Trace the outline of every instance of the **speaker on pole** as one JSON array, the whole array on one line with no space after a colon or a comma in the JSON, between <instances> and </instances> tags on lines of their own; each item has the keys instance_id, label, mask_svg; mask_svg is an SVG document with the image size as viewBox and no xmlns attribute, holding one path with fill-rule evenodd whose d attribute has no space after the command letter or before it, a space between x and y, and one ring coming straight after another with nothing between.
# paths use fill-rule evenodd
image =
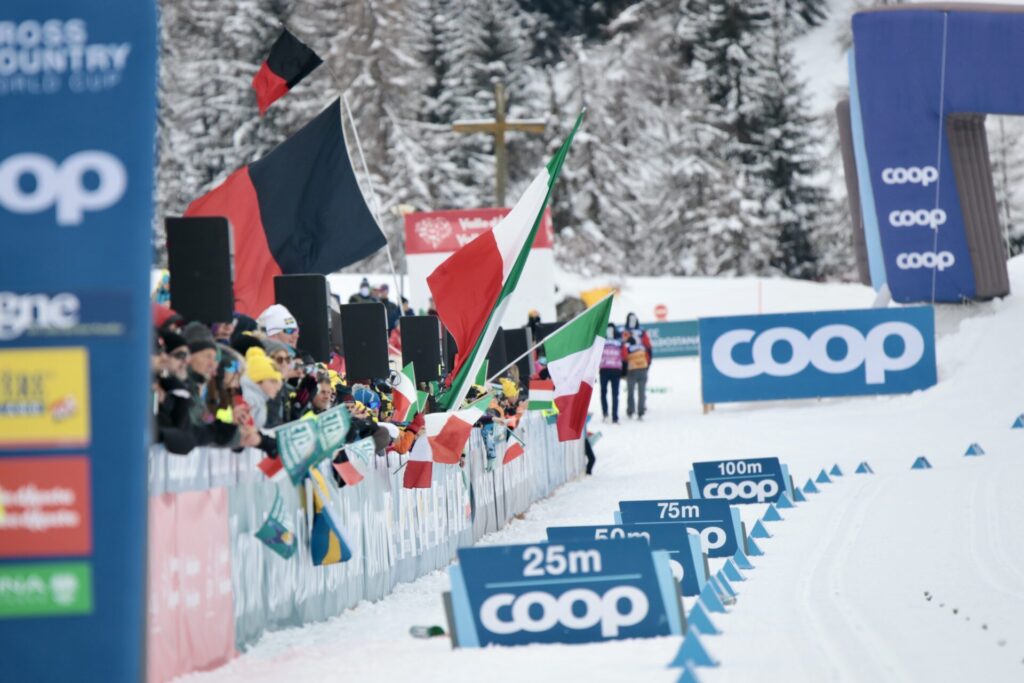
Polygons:
<instances>
[{"instance_id":1,"label":"speaker on pole","mask_svg":"<svg viewBox=\"0 0 1024 683\"><path fill-rule=\"evenodd\" d=\"M362 304L348 304L340 306L342 342L346 367L346 376L349 382L388 378L390 373L387 334L387 325L385 307L379 303L366 303Z\"/></svg>"},{"instance_id":2,"label":"speaker on pole","mask_svg":"<svg viewBox=\"0 0 1024 683\"><path fill-rule=\"evenodd\" d=\"M166 217L165 221L170 279L170 306L187 320L211 323L232 321L234 313L233 272L233 246L232 233L227 219L222 217Z\"/></svg>"},{"instance_id":3,"label":"speaker on pole","mask_svg":"<svg viewBox=\"0 0 1024 683\"><path fill-rule=\"evenodd\" d=\"M515 329L504 330L504 343L506 355L510 360L524 354L530 347L530 337L528 329L520 328ZM520 385L524 387L528 386L530 376L531 361L530 354L519 359L515 364L519 371L520 381Z\"/></svg>"},{"instance_id":4,"label":"speaker on pole","mask_svg":"<svg viewBox=\"0 0 1024 683\"><path fill-rule=\"evenodd\" d=\"M488 364L488 378L501 369L508 363L508 358L506 352L504 330L500 327L497 333L486 356Z\"/></svg>"},{"instance_id":5,"label":"speaker on pole","mask_svg":"<svg viewBox=\"0 0 1024 683\"><path fill-rule=\"evenodd\" d=\"M445 327L443 334L444 373L447 374L454 368L455 357L458 350L454 338Z\"/></svg>"},{"instance_id":6,"label":"speaker on pole","mask_svg":"<svg viewBox=\"0 0 1024 683\"><path fill-rule=\"evenodd\" d=\"M330 362L330 307L331 300L329 286L324 275L320 274L277 275L274 279L275 297L276 303L283 305L291 312L299 326L299 337L298 346L319 362Z\"/></svg>"},{"instance_id":7,"label":"speaker on pole","mask_svg":"<svg viewBox=\"0 0 1024 683\"><path fill-rule=\"evenodd\" d=\"M440 379L441 361L441 347L440 322L436 316L426 315L424 316L404 316L399 319L399 326L401 338L403 366L413 362L416 381L436 381Z\"/></svg>"}]
</instances>

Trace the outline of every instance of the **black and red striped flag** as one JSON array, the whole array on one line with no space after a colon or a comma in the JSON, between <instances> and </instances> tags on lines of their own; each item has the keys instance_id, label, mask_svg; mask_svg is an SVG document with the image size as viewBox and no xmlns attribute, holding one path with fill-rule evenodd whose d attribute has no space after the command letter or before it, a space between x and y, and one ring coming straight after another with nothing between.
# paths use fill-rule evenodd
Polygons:
<instances>
[{"instance_id":1,"label":"black and red striped flag","mask_svg":"<svg viewBox=\"0 0 1024 683\"><path fill-rule=\"evenodd\" d=\"M224 216L233 226L236 310L254 318L275 301L273 277L280 274L330 273L364 258L386 245L386 240L370 211L360 190L350 160L341 125L340 99L332 104L295 134L262 158L233 172L224 182L189 205L185 216Z\"/></svg>"},{"instance_id":2,"label":"black and red striped flag","mask_svg":"<svg viewBox=\"0 0 1024 683\"><path fill-rule=\"evenodd\" d=\"M273 103L284 95L321 64L322 60L314 51L285 29L272 47L269 55L260 68L252 81L261 117Z\"/></svg>"}]
</instances>

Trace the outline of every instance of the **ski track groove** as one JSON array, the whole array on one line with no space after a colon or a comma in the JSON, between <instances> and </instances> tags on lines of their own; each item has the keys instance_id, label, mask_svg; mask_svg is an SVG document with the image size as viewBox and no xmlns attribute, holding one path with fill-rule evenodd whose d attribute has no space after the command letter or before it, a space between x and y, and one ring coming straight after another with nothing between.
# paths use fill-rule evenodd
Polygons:
<instances>
[{"instance_id":1,"label":"ski track groove","mask_svg":"<svg viewBox=\"0 0 1024 683\"><path fill-rule=\"evenodd\" d=\"M988 503L988 522L987 529L989 537L990 546L993 550L997 560L996 566L1007 570L1014 575L1016 582L1024 588L1024 572L1007 551L1006 542L1012 537L1003 533L1003 523L1000 511L999 483L1000 479L991 477L986 484L990 494L985 497Z\"/></svg>"},{"instance_id":2,"label":"ski track groove","mask_svg":"<svg viewBox=\"0 0 1024 683\"><path fill-rule=\"evenodd\" d=\"M980 508L984 508L986 520L991 523L991 510L986 505L986 501L980 494L982 486L982 481L977 472L973 471L969 504L971 520L967 527L967 533L971 550L970 558L977 575L989 586L1000 593L1018 600L1024 599L1024 592L1006 585L992 568L994 564L1003 565L1003 562L991 563L982 560L1001 555L998 542L994 543L987 543L987 549L982 546L983 541L988 539L981 538L983 533L987 538L991 533L991 528L984 532L978 533L981 514ZM987 496L988 503L993 499Z\"/></svg>"}]
</instances>

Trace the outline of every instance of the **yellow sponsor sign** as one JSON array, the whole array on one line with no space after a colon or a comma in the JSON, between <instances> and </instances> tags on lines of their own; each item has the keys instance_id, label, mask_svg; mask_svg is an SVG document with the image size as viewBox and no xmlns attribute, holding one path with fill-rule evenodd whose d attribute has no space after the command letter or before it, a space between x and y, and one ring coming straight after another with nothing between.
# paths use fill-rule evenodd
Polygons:
<instances>
[{"instance_id":1,"label":"yellow sponsor sign","mask_svg":"<svg viewBox=\"0 0 1024 683\"><path fill-rule=\"evenodd\" d=\"M0 448L20 447L87 446L91 436L88 350L84 347L53 347L55 348L0 349Z\"/></svg>"}]
</instances>

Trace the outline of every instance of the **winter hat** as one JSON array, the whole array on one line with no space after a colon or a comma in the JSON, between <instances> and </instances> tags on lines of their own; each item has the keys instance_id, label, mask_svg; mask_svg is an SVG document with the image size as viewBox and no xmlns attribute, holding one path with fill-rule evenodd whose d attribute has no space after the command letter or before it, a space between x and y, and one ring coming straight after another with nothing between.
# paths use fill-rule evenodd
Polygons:
<instances>
[{"instance_id":1,"label":"winter hat","mask_svg":"<svg viewBox=\"0 0 1024 683\"><path fill-rule=\"evenodd\" d=\"M244 356L248 353L249 349L254 348L264 349L264 345L258 338L250 334L244 334L234 339L231 344L231 348Z\"/></svg>"},{"instance_id":2,"label":"winter hat","mask_svg":"<svg viewBox=\"0 0 1024 683\"><path fill-rule=\"evenodd\" d=\"M380 409L380 397L372 390L364 385L360 385L354 388L353 394L354 400L361 403L371 410L376 411Z\"/></svg>"},{"instance_id":3,"label":"winter hat","mask_svg":"<svg viewBox=\"0 0 1024 683\"><path fill-rule=\"evenodd\" d=\"M252 347L246 352L247 376L253 381L258 383L265 380L282 380L282 376L271 359L267 357L262 348L256 347Z\"/></svg>"},{"instance_id":4,"label":"winter hat","mask_svg":"<svg viewBox=\"0 0 1024 683\"><path fill-rule=\"evenodd\" d=\"M284 306L280 304L274 304L263 311L258 320L259 324L265 331L267 335L273 335L281 332L287 328L298 328L296 320L290 311Z\"/></svg>"},{"instance_id":5,"label":"winter hat","mask_svg":"<svg viewBox=\"0 0 1024 683\"><path fill-rule=\"evenodd\" d=\"M284 350L291 358L295 358L295 351L288 345L272 339L267 339L262 342L268 356L274 356Z\"/></svg>"},{"instance_id":6,"label":"winter hat","mask_svg":"<svg viewBox=\"0 0 1024 683\"><path fill-rule=\"evenodd\" d=\"M197 322L191 322L181 331L188 344L191 353L196 353L203 350L210 349L217 349L218 346L212 335L211 331L204 324Z\"/></svg>"},{"instance_id":7,"label":"winter hat","mask_svg":"<svg viewBox=\"0 0 1024 683\"><path fill-rule=\"evenodd\" d=\"M239 313L235 313L234 318L236 325L232 338L232 342L233 342L243 335L257 331L258 327L256 320L244 314Z\"/></svg>"},{"instance_id":8,"label":"winter hat","mask_svg":"<svg viewBox=\"0 0 1024 683\"><path fill-rule=\"evenodd\" d=\"M158 303L152 303L151 308L154 327L161 328L170 323L182 321L182 317L176 312L168 306Z\"/></svg>"},{"instance_id":9,"label":"winter hat","mask_svg":"<svg viewBox=\"0 0 1024 683\"><path fill-rule=\"evenodd\" d=\"M360 287L367 287L367 289L370 285L368 279L369 278L363 277L361 281L360 282Z\"/></svg>"},{"instance_id":10,"label":"winter hat","mask_svg":"<svg viewBox=\"0 0 1024 683\"><path fill-rule=\"evenodd\" d=\"M188 346L187 340L182 336L173 332L168 331L162 333L159 335L162 341L165 352L169 354L177 350Z\"/></svg>"}]
</instances>

